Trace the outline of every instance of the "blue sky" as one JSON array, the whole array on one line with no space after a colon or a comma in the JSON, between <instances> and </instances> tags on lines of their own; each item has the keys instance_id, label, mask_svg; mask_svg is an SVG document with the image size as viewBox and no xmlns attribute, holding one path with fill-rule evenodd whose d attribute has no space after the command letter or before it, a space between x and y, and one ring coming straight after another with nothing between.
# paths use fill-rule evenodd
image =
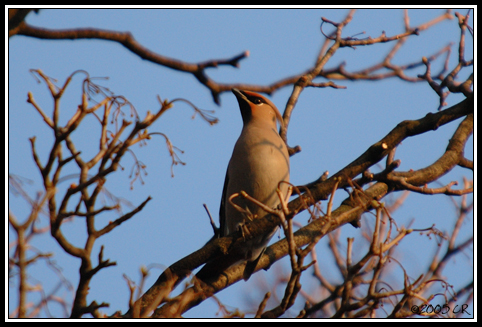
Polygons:
<instances>
[{"instance_id":1,"label":"blue sky","mask_svg":"<svg viewBox=\"0 0 482 327\"><path fill-rule=\"evenodd\" d=\"M123 273L135 281L139 280L141 266L155 266L146 285L151 285L163 268L199 248L213 235L202 204L206 203L216 220L227 164L242 124L236 100L230 92L222 94L220 107L213 102L209 91L189 74L178 72L142 60L116 43L97 40L52 41L16 36L8 40L8 172L25 178L27 191L33 198L42 185L39 172L33 161L28 137L36 136L38 153L43 161L53 138L38 114L26 101L29 90L48 113L53 103L44 84L38 84L28 69L38 69L62 83L74 70L83 69L93 77L110 77L97 82L131 101L141 117L158 109L157 94L163 99L186 98L200 108L214 110L220 122L212 127L198 117L191 119L193 112L188 105L179 102L148 130L167 134L173 144L185 152L179 157L187 164L175 166L171 177L171 161L162 137L153 137L147 146L134 147L136 157L147 166L143 184L135 182L131 190L129 174L134 161L127 154L121 165L125 168L108 177L106 189L136 206L149 196L153 198L138 215L99 240L94 255L103 244L105 257L117 262L117 266L102 270L93 280L89 300L111 303L106 313L127 309L128 292ZM265 85L304 71L312 66L324 39L320 31L320 16L338 22L347 15L348 9L313 8L309 9L164 9L44 10L27 15L27 23L46 28L69 28L88 27L131 32L137 41L154 52L188 62L230 58L247 50L250 56L241 61L239 68L224 66L208 69L207 74L217 82ZM403 120L420 118L438 109L438 97L425 82L409 83L394 79L365 82L334 81L347 89L305 88L297 104L289 127L288 140L290 145L300 145L303 151L291 158L291 182L298 185L313 181L327 169L332 175L351 162ZM427 196L411 194L395 218L400 227L414 219L413 228L426 228L435 223L440 230L450 230L454 222L455 212L451 199L443 195ZM409 38L392 62L403 65L433 54L453 41L450 69L455 66L460 31L454 18ZM403 160L399 170L417 169L429 165L441 155L458 124L454 123L432 132L404 141L397 150L396 158ZM362 9L356 12L353 19L344 31L344 37L366 32L356 37L377 37L384 31L389 36L403 32L403 10ZM356 71L380 62L394 45L389 43L363 47L340 49L325 67L330 69L345 61L347 70ZM254 296L261 300L264 291L260 285L274 273L270 270L220 293L218 298L230 308L246 308L246 298ZM79 261L66 256L54 242L43 236L34 241L35 247L56 253L55 260L75 287L77 281ZM429 256L436 248L436 244L425 236L411 235L410 247L404 248L402 257L413 258L413 273L425 263L419 252L423 248ZM95 152L95 121L88 122L73 136L86 158ZM76 77L62 100L61 121L67 121L79 102L81 77ZM411 9L409 13L411 27L426 22L442 14L442 9ZM39 262L29 274L49 289L56 274ZM10 193L8 206L20 221L29 214L29 208L23 199ZM77 245L83 244L85 232L81 220L64 226L66 235ZM187 313L186 317L213 317L218 308L214 301L209 300ZM270 98L282 112L293 87L284 87ZM469 171L457 168L439 180L444 183L472 176ZM461 241L473 233L472 214L465 223L460 235ZM343 236L361 239L359 232L349 225L342 228ZM472 59L472 37L467 33L466 59ZM452 283L463 285L472 276L469 270ZM464 97L454 94L447 98L448 106L460 102ZM466 147L466 158L473 158L473 138ZM433 63L433 71L439 71L444 60L439 59ZM424 73L422 67L406 72L411 76ZM97 217L99 226L116 216ZM272 267L288 271L286 260ZM15 306L16 294L9 294L9 306ZM342 190L336 197L338 203L347 196ZM296 220L306 224L307 215L299 215ZM465 80L471 69L465 69L459 77ZM321 256L326 245L321 244L317 254ZM52 306L51 311L60 316L60 309ZM472 260L472 253L466 253L468 262ZM72 181L67 180L62 187L68 187ZM466 15L467 9L457 10ZM61 295L70 296L66 290Z\"/></svg>"}]
</instances>

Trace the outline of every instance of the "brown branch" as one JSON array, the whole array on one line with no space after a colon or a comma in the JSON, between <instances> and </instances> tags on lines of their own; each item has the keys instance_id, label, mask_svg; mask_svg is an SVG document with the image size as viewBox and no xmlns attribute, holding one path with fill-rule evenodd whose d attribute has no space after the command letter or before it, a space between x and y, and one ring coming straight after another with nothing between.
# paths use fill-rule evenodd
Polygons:
<instances>
[{"instance_id":1,"label":"brown branch","mask_svg":"<svg viewBox=\"0 0 482 327\"><path fill-rule=\"evenodd\" d=\"M25 18L29 13L30 11L34 10L38 13L38 9L15 9L9 8L8 11L8 24L9 36L16 34L15 29L23 22Z\"/></svg>"},{"instance_id":2,"label":"brown branch","mask_svg":"<svg viewBox=\"0 0 482 327\"><path fill-rule=\"evenodd\" d=\"M473 114L468 114L466 118L462 121L451 139L443 155L432 164L424 168L415 171L403 172L394 172L388 175L388 180L392 179L396 182L404 180L402 183L392 185L399 189L410 188L409 184L416 187L421 186L438 179L439 177L444 175L456 166L464 157L464 148L469 136L472 135L474 125L473 118ZM450 185L444 189L436 190L439 193L448 193L452 195L460 195L470 191L470 187L460 192L450 190ZM409 190L430 194L430 189L426 192L420 188L412 188ZM470 102L466 103L470 107L474 105ZM463 101L470 100L470 98Z\"/></svg>"},{"instance_id":3,"label":"brown branch","mask_svg":"<svg viewBox=\"0 0 482 327\"><path fill-rule=\"evenodd\" d=\"M388 38L383 30L382 34L378 37L374 38L370 37L362 39L359 39L351 37L341 38L340 47L347 47L362 46L369 45L377 43L384 43L392 41L401 39L411 35L419 35L419 29L415 28L406 32L389 37ZM321 18L323 23L329 23L333 25L338 28L340 25L339 23L335 23L323 17ZM328 39L333 40L338 39L334 36L330 36L323 33L322 30L323 35Z\"/></svg>"},{"instance_id":4,"label":"brown branch","mask_svg":"<svg viewBox=\"0 0 482 327\"><path fill-rule=\"evenodd\" d=\"M220 104L219 94L225 91L231 90L234 86L226 84L219 84L210 79L204 71L208 68L218 67L222 65L227 65L235 67L239 67L239 61L249 56L249 52L247 51L228 59L211 60L199 63L189 63L164 56L154 52L140 44L133 36L130 32L121 32L91 28L70 29L56 30L31 26L23 21L10 35L21 35L33 37L41 39L60 40L68 39L72 40L81 39L97 39L116 42L122 45L130 51L143 59L175 70L192 74L201 84L206 86L211 91L215 103Z\"/></svg>"},{"instance_id":5,"label":"brown branch","mask_svg":"<svg viewBox=\"0 0 482 327\"><path fill-rule=\"evenodd\" d=\"M464 16L457 13L454 14L458 19L461 32L459 43L459 50L458 63L452 71L443 79L442 73L437 77L443 81L441 83L437 83L432 79L430 69L430 60L424 57L422 61L426 67L426 71L424 75L419 75L419 77L427 81L431 88L436 92L439 97L439 103L440 101L439 109L446 105L445 100L450 93L462 93L467 97L473 93L472 87L473 83L473 73L469 76L465 82L455 82L455 78L462 68L473 65L473 61L467 61L464 59L465 43L465 32L468 26L468 21L469 15ZM449 52L445 65L444 71L448 69ZM446 87L448 91L443 92Z\"/></svg>"},{"instance_id":6,"label":"brown branch","mask_svg":"<svg viewBox=\"0 0 482 327\"><path fill-rule=\"evenodd\" d=\"M300 77L294 85L293 90L289 98L283 113L283 123L280 129L280 135L287 145L288 144L287 137L287 132L292 113L300 95L306 86L312 84L313 79L319 75L328 61L335 53L340 46L341 42L341 33L345 25L349 23L351 20L355 11L351 10L342 22L337 24L336 35L335 41L331 47L322 56L321 52L315 66L306 73ZM288 147L290 156L302 150L297 146L293 148ZM320 50L324 52L324 47Z\"/></svg>"},{"instance_id":7,"label":"brown branch","mask_svg":"<svg viewBox=\"0 0 482 327\"><path fill-rule=\"evenodd\" d=\"M100 230L99 229L96 233L96 237L99 237L109 232L113 229L121 224L131 218L136 214L141 211L144 207L152 198L149 196L148 198L137 207L135 209L111 222L106 226Z\"/></svg>"},{"instance_id":8,"label":"brown branch","mask_svg":"<svg viewBox=\"0 0 482 327\"><path fill-rule=\"evenodd\" d=\"M269 292L267 292L264 297L262 301L259 305L258 309L255 315L255 318L260 318L262 313L263 313L265 307L267 302L271 295L271 293Z\"/></svg>"},{"instance_id":9,"label":"brown branch","mask_svg":"<svg viewBox=\"0 0 482 327\"><path fill-rule=\"evenodd\" d=\"M56 191L55 188L49 188L37 201L33 203L32 210L28 218L23 223L19 223L10 211L8 216L9 224L17 234L17 247L15 252L17 259L16 264L19 269L18 304L18 318L25 318L26 316L27 292L28 294L27 269L29 262L33 259L27 260L27 255L26 253L28 248L26 232L37 218L40 211L44 204L50 200L54 196Z\"/></svg>"}]
</instances>

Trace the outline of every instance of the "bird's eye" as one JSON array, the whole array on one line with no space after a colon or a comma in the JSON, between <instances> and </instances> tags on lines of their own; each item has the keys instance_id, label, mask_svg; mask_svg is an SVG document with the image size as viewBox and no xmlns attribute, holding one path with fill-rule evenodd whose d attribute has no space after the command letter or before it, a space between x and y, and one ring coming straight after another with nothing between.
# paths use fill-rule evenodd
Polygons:
<instances>
[{"instance_id":1,"label":"bird's eye","mask_svg":"<svg viewBox=\"0 0 482 327\"><path fill-rule=\"evenodd\" d=\"M255 104L261 104L262 102L263 101L259 98L255 98L253 102Z\"/></svg>"}]
</instances>

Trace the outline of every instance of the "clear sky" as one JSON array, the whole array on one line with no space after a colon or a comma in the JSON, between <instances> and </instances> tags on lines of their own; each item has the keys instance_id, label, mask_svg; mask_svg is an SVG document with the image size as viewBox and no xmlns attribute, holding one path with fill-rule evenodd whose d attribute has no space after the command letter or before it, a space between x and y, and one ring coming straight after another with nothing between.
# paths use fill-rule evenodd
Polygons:
<instances>
[{"instance_id":1,"label":"clear sky","mask_svg":"<svg viewBox=\"0 0 482 327\"><path fill-rule=\"evenodd\" d=\"M48 113L53 103L45 85L38 83L28 70L38 69L62 83L74 70L83 69L93 77L109 77L98 83L127 98L135 107L141 118L158 109L157 94L163 99L186 98L200 108L214 110L220 122L212 127L198 117L191 119L193 112L188 105L179 102L148 130L167 134L173 144L185 152L179 156L186 165L175 166L171 177L171 161L163 139L155 136L145 147L134 147L136 157L146 165L147 176L142 176L144 183L136 181L131 190L129 177L134 160L127 154L121 164L125 169L109 176L106 188L113 194L137 206L149 196L153 198L138 215L98 241L94 256L102 244L105 248L103 256L117 262L117 266L104 269L93 279L88 300L111 303L106 313L127 309L129 293L123 274L138 282L140 266L155 266L145 286L150 286L165 267L199 248L213 235L202 203L206 203L216 220L227 164L243 123L234 96L229 92L222 94L220 107L213 102L210 92L192 76L144 61L116 43L97 40L54 41L15 36L8 43L8 172L25 178L25 189L32 198L42 186L39 172L33 161L28 137L36 136L38 153L44 162L53 138L40 116L26 101L29 90ZM312 8L308 9L169 9L42 10L28 15L26 21L35 26L50 28L69 28L88 27L131 32L138 42L156 53L188 62L230 58L248 50L249 57L241 61L239 68L223 66L206 71L217 82L266 85L304 71L312 66L324 39L320 31L321 16L340 22L349 9ZM288 134L289 145L301 145L302 151L291 158L291 182L296 185L311 182L328 170L332 175L351 162L403 120L420 118L437 110L439 98L425 82L409 83L395 79L362 82L334 81L347 89L305 89L295 107ZM452 229L455 213L451 198L442 195L426 196L411 194L404 205L394 216L398 224L403 225L414 219L413 228L426 228L434 224L442 231ZM449 68L455 67L460 30L454 18L410 38L393 59L393 63L401 65L419 61L453 42ZM402 161L399 170L417 169L431 164L442 154L458 123L452 123L437 130L405 141L398 148L396 157ZM344 31L344 36L377 37L384 31L390 36L404 31L402 9L360 9ZM262 284L277 269L288 271L287 261L274 264L272 271L261 272L247 282L243 281L217 295L228 308L246 308L246 299L254 297L258 303L268 288ZM373 46L340 49L325 67L330 69L345 61L347 70L356 71L380 62L394 44L378 44ZM67 257L49 237L39 237L32 244L40 250L56 252L54 260L75 288L78 276L79 260ZM425 264L421 251L431 255L436 248L435 241L413 234L401 257L413 258L414 272L418 264ZM94 136L97 125L92 121L74 134L74 141L86 157L98 148ZM61 120L67 121L79 104L81 76L77 76L62 101ZM56 273L40 262L30 271L31 283L42 282L46 290L55 287ZM409 13L411 27L426 22L442 14L443 9L411 9ZM76 245L82 245L86 233L80 217L78 222L65 224L65 232ZM28 216L29 208L23 198L10 194L8 204L11 212L20 220ZM213 317L218 307L213 300L209 300L187 313L185 317ZM292 89L291 85L275 92L271 99L282 112ZM462 176L471 176L470 171L457 168L439 180L445 184L453 180L462 183ZM461 231L460 240L473 233L473 218L471 214ZM451 281L457 286L463 285L473 275L467 270ZM362 236L351 226L343 226L343 239ZM467 32L466 59L472 59L472 38ZM462 101L461 95L450 95L447 100L448 106ZM466 158L473 159L473 138L466 147ZM96 217L99 226L117 216ZM411 76L424 73L424 67L406 71ZM16 294L9 294L10 311L16 304ZM321 243L318 251L322 267L325 243ZM433 63L433 71L440 71L443 58ZM54 316L62 316L61 310L53 305L51 311ZM347 196L342 190L336 198L338 203ZM308 216L300 215L296 219L305 225ZM447 268L447 275L452 276L455 270L453 266ZM58 296L72 296L70 291L64 290ZM471 261L473 256L471 247L466 259ZM63 187L69 186L73 179L64 181ZM465 79L470 68L459 77ZM289 313L296 315L299 308Z\"/></svg>"}]
</instances>

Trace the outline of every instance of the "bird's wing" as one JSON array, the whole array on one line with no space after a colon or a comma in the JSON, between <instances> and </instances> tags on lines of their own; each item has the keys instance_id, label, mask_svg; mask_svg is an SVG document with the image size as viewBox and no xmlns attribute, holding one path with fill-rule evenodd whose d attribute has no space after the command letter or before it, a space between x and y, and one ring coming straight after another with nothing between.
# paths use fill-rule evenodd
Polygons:
<instances>
[{"instance_id":1,"label":"bird's wing","mask_svg":"<svg viewBox=\"0 0 482 327\"><path fill-rule=\"evenodd\" d=\"M226 212L225 208L227 199L226 200L227 194L227 190L229 178L228 173L229 165L228 168L226 172L225 180L223 188L220 206L219 215L219 237L224 237L225 230L226 220Z\"/></svg>"}]
</instances>

